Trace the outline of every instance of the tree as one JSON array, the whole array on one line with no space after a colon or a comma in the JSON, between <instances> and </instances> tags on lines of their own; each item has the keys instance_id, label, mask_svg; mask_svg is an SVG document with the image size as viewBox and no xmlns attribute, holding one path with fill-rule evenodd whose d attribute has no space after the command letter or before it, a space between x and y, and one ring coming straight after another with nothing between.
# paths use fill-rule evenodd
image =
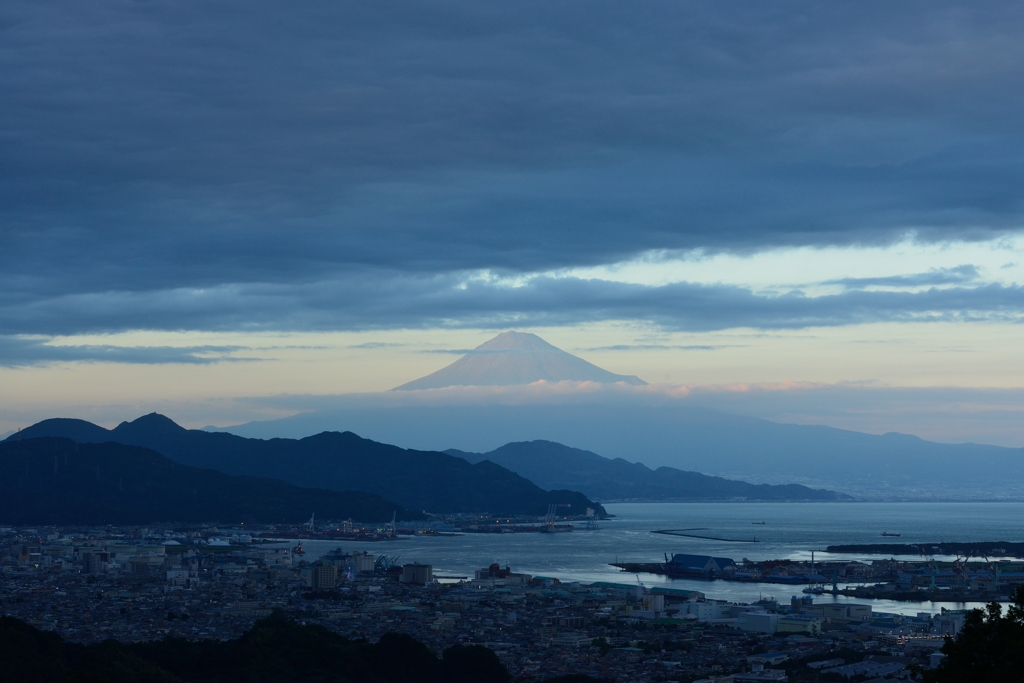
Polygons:
<instances>
[{"instance_id":1,"label":"tree","mask_svg":"<svg viewBox=\"0 0 1024 683\"><path fill-rule=\"evenodd\" d=\"M507 683L510 679L509 673L495 653L491 650L481 645L455 645L443 651L443 660L441 666L441 679L447 683Z\"/></svg>"},{"instance_id":2,"label":"tree","mask_svg":"<svg viewBox=\"0 0 1024 683\"><path fill-rule=\"evenodd\" d=\"M963 628L955 638L948 638L941 651L946 655L938 669L926 673L925 679L931 683L959 683L963 681L999 681L1007 683L1024 683L1024 585L1017 587L1010 608L1004 612L1002 606L995 602L988 604L984 610L974 610L966 615Z\"/></svg>"}]
</instances>

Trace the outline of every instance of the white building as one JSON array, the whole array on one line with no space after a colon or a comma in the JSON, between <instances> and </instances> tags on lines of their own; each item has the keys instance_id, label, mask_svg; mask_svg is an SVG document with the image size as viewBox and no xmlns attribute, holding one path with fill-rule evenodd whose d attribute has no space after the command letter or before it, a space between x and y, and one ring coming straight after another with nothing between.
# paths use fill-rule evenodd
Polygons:
<instances>
[{"instance_id":1,"label":"white building","mask_svg":"<svg viewBox=\"0 0 1024 683\"><path fill-rule=\"evenodd\" d=\"M779 615L762 611L749 611L747 612L741 612L738 616L738 624L739 628L745 631L772 634L778 632L778 627Z\"/></svg>"}]
</instances>

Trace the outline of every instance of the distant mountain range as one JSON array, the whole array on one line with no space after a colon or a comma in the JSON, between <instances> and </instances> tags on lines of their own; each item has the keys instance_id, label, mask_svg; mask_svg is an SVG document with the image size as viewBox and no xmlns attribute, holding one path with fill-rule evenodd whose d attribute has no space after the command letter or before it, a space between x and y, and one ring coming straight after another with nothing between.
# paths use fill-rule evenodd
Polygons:
<instances>
[{"instance_id":1,"label":"distant mountain range","mask_svg":"<svg viewBox=\"0 0 1024 683\"><path fill-rule=\"evenodd\" d=\"M274 523L302 523L314 512L325 519L354 519L365 522L384 522L396 514L401 518L420 518L425 516L370 493L303 488L272 479L234 476L208 469L183 466L151 450L117 443L78 443L67 438L30 438L0 443L0 522L10 524L58 524L65 525L223 522Z\"/></svg>"},{"instance_id":2,"label":"distant mountain range","mask_svg":"<svg viewBox=\"0 0 1024 683\"><path fill-rule=\"evenodd\" d=\"M181 464L218 470L229 474L280 479L294 485L341 491L364 491L393 500L413 510L423 510L436 513L487 512L498 514L544 514L549 504L567 505L570 514L582 514L588 506L604 514L603 508L577 491L547 491L517 474L491 462L474 463L440 452L407 450L362 438L349 432L326 432L300 439L250 439L228 434L185 429L155 412L109 430L83 420L47 419L9 437L5 443L36 437L63 437L82 443L114 442L149 448Z\"/></svg>"},{"instance_id":3,"label":"distant mountain range","mask_svg":"<svg viewBox=\"0 0 1024 683\"><path fill-rule=\"evenodd\" d=\"M756 501L824 501L853 500L850 496L826 490L814 489L799 485L759 485L665 467L653 470L639 463L631 463L620 458L610 459L591 452L548 441L539 440L528 442L513 442L487 453L469 453L453 449L446 451L472 462L491 461L523 476L543 488L565 488L579 491L604 502L616 500L711 500L742 499Z\"/></svg>"},{"instance_id":4,"label":"distant mountain range","mask_svg":"<svg viewBox=\"0 0 1024 683\"><path fill-rule=\"evenodd\" d=\"M339 423L370 438L381 439L407 447L487 452L505 443L543 439L654 467L664 466L755 483L796 484L839 491L861 498L907 500L934 500L1024 499L1024 449L970 443L946 445L899 433L875 435L823 426L785 424L688 405L685 401L647 393L613 392L528 396L518 403L487 402L469 389L467 398L452 395L450 405L434 401L400 404L388 403L369 394L333 398L332 407L273 421L255 422L225 430L249 436L308 434Z\"/></svg>"},{"instance_id":5,"label":"distant mountain range","mask_svg":"<svg viewBox=\"0 0 1024 683\"><path fill-rule=\"evenodd\" d=\"M502 443L540 440L568 444L621 460L615 478L632 472L628 480L610 481L612 465L601 465L599 470L552 471L528 469L526 461L499 460L545 485L578 486L594 496L610 499L645 491L640 497L689 495L704 489L740 494L737 487L696 478L698 473L758 484L801 485L815 489L830 489L864 498L908 500L1024 499L1024 449L975 444L942 444L899 433L875 435L822 426L783 424L701 407L686 399L686 391L648 387L637 377L613 374L559 349L532 334L505 331L445 368L399 387L399 391L296 400L303 412L291 417L215 430L251 437L301 436L342 425L367 437L418 449L455 449L478 453L491 452ZM644 463L633 470L624 467L629 463Z\"/></svg>"},{"instance_id":6,"label":"distant mountain range","mask_svg":"<svg viewBox=\"0 0 1024 683\"><path fill-rule=\"evenodd\" d=\"M617 375L555 347L534 334L509 331L499 335L481 345L450 365L427 376L399 386L396 390L436 389L457 386L501 386L522 385L540 381L554 382L565 381L608 383L624 383L634 385L645 385L644 381L634 376Z\"/></svg>"}]
</instances>

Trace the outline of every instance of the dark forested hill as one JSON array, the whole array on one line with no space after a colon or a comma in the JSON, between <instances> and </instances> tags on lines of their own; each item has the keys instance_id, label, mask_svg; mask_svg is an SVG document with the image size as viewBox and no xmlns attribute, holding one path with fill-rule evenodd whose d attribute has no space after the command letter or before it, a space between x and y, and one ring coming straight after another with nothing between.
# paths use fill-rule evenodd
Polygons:
<instances>
[{"instance_id":1,"label":"dark forested hill","mask_svg":"<svg viewBox=\"0 0 1024 683\"><path fill-rule=\"evenodd\" d=\"M314 513L326 519L354 519L365 522L387 521L396 513L400 518L423 516L371 493L330 491L322 489L301 488L278 480L230 475L217 471L184 466L148 449L115 443L78 443L65 438L35 438L0 443L0 522L10 524L145 524L157 522L302 522Z\"/></svg>"},{"instance_id":2,"label":"dark forested hill","mask_svg":"<svg viewBox=\"0 0 1024 683\"><path fill-rule=\"evenodd\" d=\"M639 463L631 463L623 459L609 459L588 451L572 448L555 442L539 440L535 441L510 443L488 453L478 454L451 450L447 452L474 462L491 461L523 476L544 488L568 488L603 501L630 499L659 500L722 500L739 498L762 501L801 500L831 501L851 499L843 494L797 485L759 485L665 467L653 470Z\"/></svg>"},{"instance_id":3,"label":"dark forested hill","mask_svg":"<svg viewBox=\"0 0 1024 683\"><path fill-rule=\"evenodd\" d=\"M327 681L373 683L506 683L511 677L494 652L481 645L456 645L447 649L440 659L424 644L405 634L387 633L376 643L349 640L318 625L301 625L276 614L261 621L235 641L192 641L171 638L160 641L125 644L111 640L88 646L63 642L57 634L44 632L11 617L0 617L0 683L36 683L41 681L63 683L306 683Z\"/></svg>"},{"instance_id":4,"label":"dark forested hill","mask_svg":"<svg viewBox=\"0 0 1024 683\"><path fill-rule=\"evenodd\" d=\"M487 512L514 514L543 514L550 503L568 504L570 515L592 506L603 515L603 509L579 493L563 490L547 491L523 477L491 462L472 464L461 458L440 452L408 450L362 438L349 432L325 432L302 439L250 439L228 434L184 429L168 418L154 413L107 430L82 420L54 419L43 421L9 437L8 442L35 436L74 435L83 442L110 441L149 448L182 464L219 470L230 474L277 478L299 486L372 492L412 509L433 512Z\"/></svg>"}]
</instances>

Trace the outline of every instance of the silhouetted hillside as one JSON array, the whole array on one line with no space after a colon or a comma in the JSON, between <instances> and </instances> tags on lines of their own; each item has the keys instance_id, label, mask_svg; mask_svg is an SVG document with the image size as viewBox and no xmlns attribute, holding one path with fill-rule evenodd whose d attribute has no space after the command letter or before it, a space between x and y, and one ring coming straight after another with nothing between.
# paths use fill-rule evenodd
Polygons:
<instances>
[{"instance_id":1,"label":"silhouetted hillside","mask_svg":"<svg viewBox=\"0 0 1024 683\"><path fill-rule=\"evenodd\" d=\"M60 433L73 433L88 441L111 441L150 448L182 464L215 469L232 474L276 478L300 486L367 491L414 509L432 512L479 512L518 514L543 514L551 503L570 504L569 514L593 507L603 514L603 509L579 493L568 491L547 491L519 475L489 461L471 465L464 459L440 452L407 450L361 438L349 432L325 432L302 439L249 439L229 434L184 429L168 418L154 413L108 430L80 420L55 419L43 421L9 437L8 441Z\"/></svg>"},{"instance_id":2,"label":"silhouetted hillside","mask_svg":"<svg viewBox=\"0 0 1024 683\"><path fill-rule=\"evenodd\" d=\"M457 645L445 650L440 659L425 645L405 634L387 633L375 645L364 641L351 641L318 625L301 626L277 614L260 621L235 641L189 641L181 639L125 644L113 640L86 646L64 642L57 634L44 632L11 617L0 617L0 683L73 683L304 683L329 681L375 683L506 683L511 677L496 655L482 645Z\"/></svg>"},{"instance_id":3,"label":"silhouetted hillside","mask_svg":"<svg viewBox=\"0 0 1024 683\"><path fill-rule=\"evenodd\" d=\"M799 485L758 485L665 467L652 470L640 463L631 463L620 458L610 459L591 452L548 441L537 441L509 443L491 452L480 454L451 450L447 452L464 458L470 462L491 461L523 476L542 487L570 488L603 501L630 499L661 500L723 500L740 498L759 501L812 500L820 501L851 500L848 496L831 491L814 489Z\"/></svg>"},{"instance_id":4,"label":"silhouetted hillside","mask_svg":"<svg viewBox=\"0 0 1024 683\"><path fill-rule=\"evenodd\" d=\"M212 470L184 466L148 449L115 443L78 443L65 438L35 438L0 443L0 522L11 524L146 524L156 522L302 522L314 512L325 519L354 519L365 522L386 521L396 512L400 517L423 516L371 493L327 491L323 489L301 488L278 480L234 476Z\"/></svg>"}]
</instances>

